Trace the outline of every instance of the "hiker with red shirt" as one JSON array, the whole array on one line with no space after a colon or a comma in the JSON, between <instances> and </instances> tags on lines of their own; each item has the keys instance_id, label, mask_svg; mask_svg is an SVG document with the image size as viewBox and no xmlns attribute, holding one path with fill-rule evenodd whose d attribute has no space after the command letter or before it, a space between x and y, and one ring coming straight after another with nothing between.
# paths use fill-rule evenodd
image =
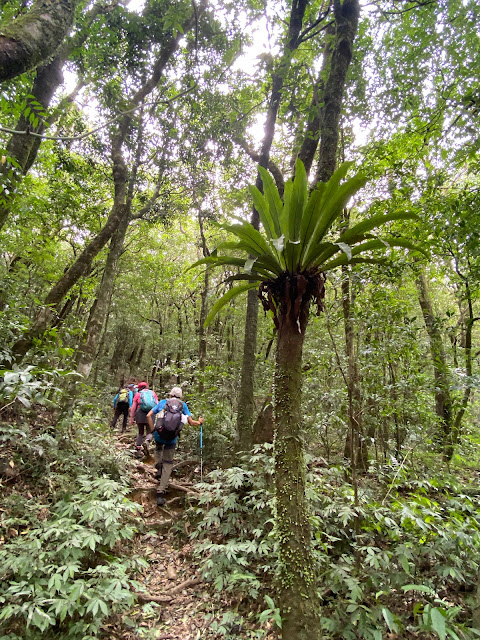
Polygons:
<instances>
[{"instance_id":1,"label":"hiker with red shirt","mask_svg":"<svg viewBox=\"0 0 480 640\"><path fill-rule=\"evenodd\" d=\"M152 408L158 403L158 398L154 391L150 390L146 382L140 382L138 385L138 392L134 395L131 410L131 414L130 423L136 422L138 429L138 435L135 442L137 454L141 454L142 445L146 436L145 442L151 441L153 436L148 425L147 415Z\"/></svg>"}]
</instances>

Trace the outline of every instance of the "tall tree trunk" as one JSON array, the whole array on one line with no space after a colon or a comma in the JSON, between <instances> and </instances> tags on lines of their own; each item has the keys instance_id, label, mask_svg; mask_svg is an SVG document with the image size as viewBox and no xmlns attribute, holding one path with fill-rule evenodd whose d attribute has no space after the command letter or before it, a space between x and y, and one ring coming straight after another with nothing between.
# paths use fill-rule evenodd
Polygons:
<instances>
[{"instance_id":1,"label":"tall tree trunk","mask_svg":"<svg viewBox=\"0 0 480 640\"><path fill-rule=\"evenodd\" d=\"M103 275L98 289L95 306L89 319L89 323L86 340L79 353L77 372L88 378L97 353L97 348L103 324L113 291L117 269L119 259L123 251L125 238L130 218L127 210L112 238L109 251L107 258Z\"/></svg>"},{"instance_id":2,"label":"tall tree trunk","mask_svg":"<svg viewBox=\"0 0 480 640\"><path fill-rule=\"evenodd\" d=\"M462 421L472 394L472 387L471 380L473 373L472 342L472 332L474 324L480 318L475 318L473 312L473 306L471 292L468 279L464 276L465 294L468 311L465 321L464 350L466 385L461 402L455 417L452 434L452 440L454 445L457 443L460 435Z\"/></svg>"},{"instance_id":3,"label":"tall tree trunk","mask_svg":"<svg viewBox=\"0 0 480 640\"><path fill-rule=\"evenodd\" d=\"M368 450L363 435L363 430L361 393L358 372L357 359L354 342L355 337L354 328L354 322L352 310L352 295L350 289L350 276L348 266L343 266L342 271L342 304L344 323L346 353L348 366L347 373L347 388L349 404L349 428L346 441L344 454L346 458L350 459L353 467L360 470L366 470L368 463Z\"/></svg>"},{"instance_id":4,"label":"tall tree trunk","mask_svg":"<svg viewBox=\"0 0 480 640\"><path fill-rule=\"evenodd\" d=\"M237 432L240 450L249 450L253 443L253 430L255 405L254 394L255 359L257 335L259 301L255 290L249 290L247 294L247 308L245 324L243 356L238 403L237 422ZM285 78L291 64L292 54L300 44L300 35L307 4L307 0L296 0L292 5L287 36L283 52L272 78L272 88L264 128L264 136L259 157L259 165L266 169L269 165L270 153L275 131L277 116L280 105ZM255 229L259 228L259 214L253 207L251 222ZM260 173L257 171L256 186L263 193L263 185Z\"/></svg>"},{"instance_id":5,"label":"tall tree trunk","mask_svg":"<svg viewBox=\"0 0 480 640\"><path fill-rule=\"evenodd\" d=\"M336 163L336 157L339 141L339 125L348 69L353 55L353 44L357 31L360 12L359 0L334 0L335 28L335 37L328 76L323 94L323 105L320 112L320 121L321 137L318 163L315 182L328 181L335 169Z\"/></svg>"},{"instance_id":6,"label":"tall tree trunk","mask_svg":"<svg viewBox=\"0 0 480 640\"><path fill-rule=\"evenodd\" d=\"M97 352L95 360L95 364L93 381L93 385L94 389L97 386L98 376L100 368L100 363L104 349L106 338L108 331L108 326L110 317L112 298L110 298L105 318L104 319L101 335Z\"/></svg>"},{"instance_id":7,"label":"tall tree trunk","mask_svg":"<svg viewBox=\"0 0 480 640\"><path fill-rule=\"evenodd\" d=\"M238 400L237 419L237 424L238 442L239 450L247 451L251 449L253 442L253 430L255 405L254 392L254 381L255 361L257 338L258 310L259 302L256 290L249 290L247 294L247 303L243 349L242 365Z\"/></svg>"},{"instance_id":8,"label":"tall tree trunk","mask_svg":"<svg viewBox=\"0 0 480 640\"><path fill-rule=\"evenodd\" d=\"M204 374L206 363L207 348L206 331L204 324L207 316L207 303L209 287L209 271L207 268L204 274L204 286L201 293L201 303L198 334L199 340L199 364L200 378L198 382L198 390L201 394L204 392ZM207 257L210 253L207 246L203 224L203 219L200 207L198 207L198 216L202 247L203 257Z\"/></svg>"},{"instance_id":9,"label":"tall tree trunk","mask_svg":"<svg viewBox=\"0 0 480 640\"><path fill-rule=\"evenodd\" d=\"M439 324L439 320L434 313L432 301L425 274L422 270L418 276L416 281L419 297L419 301L430 342L430 348L434 371L435 389L435 411L437 418L438 429L441 440L444 457L448 462L453 454L453 411L450 390L450 373L446 358L442 335Z\"/></svg>"},{"instance_id":10,"label":"tall tree trunk","mask_svg":"<svg viewBox=\"0 0 480 640\"><path fill-rule=\"evenodd\" d=\"M283 308L279 315L274 391L275 437L274 443L275 463L276 534L279 545L279 578L280 598L279 603L283 620L282 637L286 640L321 640L320 605L317 592L316 563L312 548L308 508L305 495L306 473L301 417L302 365L302 352L308 316L308 304L300 313L300 325L294 320L290 309Z\"/></svg>"},{"instance_id":11,"label":"tall tree trunk","mask_svg":"<svg viewBox=\"0 0 480 640\"><path fill-rule=\"evenodd\" d=\"M320 137L321 121L321 108L320 106L323 102L323 96L325 84L324 79L328 72L330 65L332 50L332 37L335 31L334 22L325 30L325 42L323 56L322 67L313 88L313 94L309 112L309 117L306 130L303 136L303 141L298 156L304 165L308 176L312 166L317 149Z\"/></svg>"}]
</instances>

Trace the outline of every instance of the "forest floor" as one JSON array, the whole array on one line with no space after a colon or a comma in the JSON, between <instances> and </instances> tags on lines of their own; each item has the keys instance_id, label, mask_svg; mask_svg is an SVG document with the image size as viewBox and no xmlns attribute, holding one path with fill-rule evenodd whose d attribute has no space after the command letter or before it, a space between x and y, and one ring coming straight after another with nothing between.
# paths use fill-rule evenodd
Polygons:
<instances>
[{"instance_id":1,"label":"forest floor","mask_svg":"<svg viewBox=\"0 0 480 640\"><path fill-rule=\"evenodd\" d=\"M186 498L198 495L192 480L200 480L197 460L186 459L186 454L177 452L172 475L166 496L168 502L161 508L156 503L157 481L154 477L156 471L152 454L133 461L131 467L132 490L130 498L142 505L143 530L136 539L134 553L148 561L148 566L136 578L142 587L138 594L138 603L128 614L109 621L104 628L110 638L125 640L156 639L198 640L202 638L221 637L209 632L213 620L219 622L230 604L225 597L220 604L218 596L213 599L210 586L202 582L192 557L192 545L187 541L188 522L182 519ZM133 453L133 431L131 429L117 438L116 447ZM150 442L150 454L154 449L154 444Z\"/></svg>"}]
</instances>

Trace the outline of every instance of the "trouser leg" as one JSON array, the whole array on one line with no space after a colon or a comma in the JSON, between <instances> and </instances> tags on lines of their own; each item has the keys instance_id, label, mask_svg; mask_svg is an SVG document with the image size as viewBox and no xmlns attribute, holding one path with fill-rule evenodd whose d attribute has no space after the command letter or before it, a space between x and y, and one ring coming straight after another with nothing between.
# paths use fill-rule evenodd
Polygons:
<instances>
[{"instance_id":1,"label":"trouser leg","mask_svg":"<svg viewBox=\"0 0 480 640\"><path fill-rule=\"evenodd\" d=\"M115 429L116 425L118 419L121 414L121 411L118 406L115 408L114 416L111 423L111 428L112 430Z\"/></svg>"},{"instance_id":2,"label":"trouser leg","mask_svg":"<svg viewBox=\"0 0 480 640\"><path fill-rule=\"evenodd\" d=\"M155 449L154 453L155 467L156 467L158 472L161 472L163 459L164 445L160 443L156 442L155 443Z\"/></svg>"},{"instance_id":3,"label":"trouser leg","mask_svg":"<svg viewBox=\"0 0 480 640\"><path fill-rule=\"evenodd\" d=\"M138 431L138 435L135 443L137 447L141 446L143 442L145 430L146 425L143 423L137 423Z\"/></svg>"},{"instance_id":4,"label":"trouser leg","mask_svg":"<svg viewBox=\"0 0 480 640\"><path fill-rule=\"evenodd\" d=\"M164 492L167 486L172 472L174 455L176 444L170 445L164 445L162 473L158 490L160 493Z\"/></svg>"},{"instance_id":5,"label":"trouser leg","mask_svg":"<svg viewBox=\"0 0 480 640\"><path fill-rule=\"evenodd\" d=\"M123 418L122 431L126 431L128 419L129 411L129 407L127 403L127 406L124 407L122 411L123 415Z\"/></svg>"}]
</instances>

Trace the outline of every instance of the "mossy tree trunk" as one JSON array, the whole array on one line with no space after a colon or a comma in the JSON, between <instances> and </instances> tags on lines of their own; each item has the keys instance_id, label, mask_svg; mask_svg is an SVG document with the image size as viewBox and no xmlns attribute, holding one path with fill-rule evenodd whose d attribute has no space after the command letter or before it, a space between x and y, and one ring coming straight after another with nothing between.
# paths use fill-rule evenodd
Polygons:
<instances>
[{"instance_id":1,"label":"mossy tree trunk","mask_svg":"<svg viewBox=\"0 0 480 640\"><path fill-rule=\"evenodd\" d=\"M347 372L347 387L349 406L349 429L347 435L344 452L345 457L351 461L352 468L364 471L368 465L368 451L363 432L362 407L362 399L355 346L355 337L354 322L350 274L348 267L344 266L342 270L342 307L344 319L345 347L348 367Z\"/></svg>"},{"instance_id":2,"label":"mossy tree trunk","mask_svg":"<svg viewBox=\"0 0 480 640\"><path fill-rule=\"evenodd\" d=\"M439 320L434 311L429 288L424 272L422 270L417 277L417 285L420 306L422 311L426 328L430 341L430 349L434 371L435 391L435 412L437 417L438 429L443 451L444 458L449 461L453 454L453 409L450 388L450 373L445 351Z\"/></svg>"},{"instance_id":3,"label":"mossy tree trunk","mask_svg":"<svg viewBox=\"0 0 480 640\"><path fill-rule=\"evenodd\" d=\"M66 36L73 23L74 15L78 0L37 0L28 11L4 26L0 35L0 82L11 79L36 67L40 64L47 61L56 51Z\"/></svg>"},{"instance_id":4,"label":"mossy tree trunk","mask_svg":"<svg viewBox=\"0 0 480 640\"><path fill-rule=\"evenodd\" d=\"M105 316L110 305L110 301L113 293L119 258L123 252L124 242L130 218L127 212L121 221L111 241L109 252L107 258L103 275L97 292L96 303L92 309L87 327L87 332L86 339L78 355L78 364L77 371L86 378L88 378L97 353L97 349Z\"/></svg>"},{"instance_id":5,"label":"mossy tree trunk","mask_svg":"<svg viewBox=\"0 0 480 640\"><path fill-rule=\"evenodd\" d=\"M278 316L279 323L277 344L274 389L275 443L276 530L279 547L279 604L283 621L282 636L284 640L321 640L320 605L317 592L316 563L312 548L308 509L305 492L306 478L301 401L302 379L302 352L308 317L308 304L301 309L297 324L289 308L281 311Z\"/></svg>"}]
</instances>

